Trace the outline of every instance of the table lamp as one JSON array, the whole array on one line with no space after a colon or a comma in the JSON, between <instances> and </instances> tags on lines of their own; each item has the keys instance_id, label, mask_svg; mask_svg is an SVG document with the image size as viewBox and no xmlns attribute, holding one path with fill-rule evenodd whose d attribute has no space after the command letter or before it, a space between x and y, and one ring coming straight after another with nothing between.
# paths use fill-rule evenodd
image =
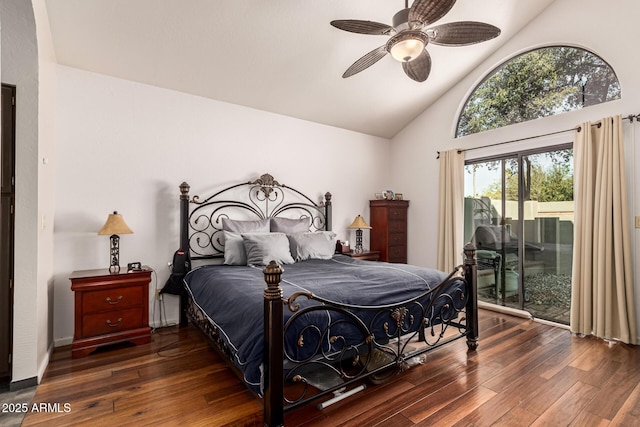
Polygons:
<instances>
[{"instance_id":1,"label":"table lamp","mask_svg":"<svg viewBox=\"0 0 640 427\"><path fill-rule=\"evenodd\" d=\"M109 214L105 223L98 233L98 235L110 235L110 264L109 271L112 273L116 273L120 271L119 260L119 235L124 234L133 234L133 232L124 221L122 215L115 211L111 214Z\"/></svg>"},{"instance_id":2,"label":"table lamp","mask_svg":"<svg viewBox=\"0 0 640 427\"><path fill-rule=\"evenodd\" d=\"M354 252L358 254L363 253L362 238L362 229L371 229L372 227L367 224L364 219L361 215L357 215L352 224L347 229L356 229L356 244Z\"/></svg>"}]
</instances>

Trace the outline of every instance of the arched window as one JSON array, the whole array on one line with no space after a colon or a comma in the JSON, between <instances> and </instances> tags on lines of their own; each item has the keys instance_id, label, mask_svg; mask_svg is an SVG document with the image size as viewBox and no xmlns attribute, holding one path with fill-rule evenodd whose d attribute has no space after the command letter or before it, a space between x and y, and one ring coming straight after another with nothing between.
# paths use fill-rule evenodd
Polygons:
<instances>
[{"instance_id":1,"label":"arched window","mask_svg":"<svg viewBox=\"0 0 640 427\"><path fill-rule=\"evenodd\" d=\"M530 120L579 109L621 98L620 86L614 71L602 58L584 49L564 46L553 46L532 50L514 57L500 65L479 84L469 97L459 117L455 137L463 136Z\"/></svg>"}]
</instances>

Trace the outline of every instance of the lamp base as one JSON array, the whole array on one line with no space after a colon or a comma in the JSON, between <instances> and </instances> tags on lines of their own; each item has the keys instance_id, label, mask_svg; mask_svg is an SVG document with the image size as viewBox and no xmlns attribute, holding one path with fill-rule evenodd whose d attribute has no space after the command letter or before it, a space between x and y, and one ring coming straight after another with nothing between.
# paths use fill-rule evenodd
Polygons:
<instances>
[{"instance_id":1,"label":"lamp base","mask_svg":"<svg viewBox=\"0 0 640 427\"><path fill-rule=\"evenodd\" d=\"M110 273L114 274L120 272L119 259L119 236L114 234L110 236L110 265L109 269Z\"/></svg>"},{"instance_id":2,"label":"lamp base","mask_svg":"<svg viewBox=\"0 0 640 427\"><path fill-rule=\"evenodd\" d=\"M354 253L359 254L363 253L363 247L362 243L363 239L363 232L361 229L357 229L356 232L356 245L354 249Z\"/></svg>"}]
</instances>

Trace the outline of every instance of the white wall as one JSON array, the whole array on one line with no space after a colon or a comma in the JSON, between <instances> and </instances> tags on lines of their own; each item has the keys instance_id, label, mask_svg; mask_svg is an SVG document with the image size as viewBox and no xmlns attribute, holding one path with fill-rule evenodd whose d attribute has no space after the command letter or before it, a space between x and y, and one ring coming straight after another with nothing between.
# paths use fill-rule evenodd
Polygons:
<instances>
[{"instance_id":1,"label":"white wall","mask_svg":"<svg viewBox=\"0 0 640 427\"><path fill-rule=\"evenodd\" d=\"M31 2L16 0L1 0L0 6L2 58L1 81L17 86L16 117L16 181L14 291L12 382L31 380L37 376L39 369L39 349L47 343L41 343L38 331L38 312L47 310L46 299L39 298L40 292L46 292L46 286L39 282L37 273L39 268L38 233L38 72L37 44L34 15Z\"/></svg>"},{"instance_id":2,"label":"white wall","mask_svg":"<svg viewBox=\"0 0 640 427\"><path fill-rule=\"evenodd\" d=\"M640 14L640 2L629 0L615 2L615 8L604 8L598 0L557 0L530 24L397 135L392 142L392 186L411 200L409 219L409 263L427 266L436 266L437 212L437 169L436 152L458 148L469 148L572 128L585 120L596 120L608 115L640 113L640 80L636 77L640 64L640 57L634 52L631 41L637 39L637 18ZM610 64L617 73L622 89L622 99L583 110L533 121L458 139L453 138L458 113L467 97L484 76L499 64L521 52L534 48L553 44L566 44L585 48L594 52ZM467 152L467 156L477 156L517 151L529 146L572 142L572 132L527 143L512 144L490 149ZM638 289L640 264L640 234L635 230L636 252L636 310L640 327L640 287ZM635 167L628 171L634 186L629 189L635 199L636 215L640 214L640 183L635 172L639 164L636 159ZM633 152L632 158L639 158Z\"/></svg>"},{"instance_id":3,"label":"white wall","mask_svg":"<svg viewBox=\"0 0 640 427\"><path fill-rule=\"evenodd\" d=\"M140 84L58 65L55 227L54 338L57 346L69 343L73 335L73 298L68 277L71 271L109 267L108 237L96 235L110 212L117 209L135 234L120 236L120 262L123 266L132 261L141 261L157 271L157 284L160 288L170 273L167 266L179 244L178 185L185 180L191 185L191 194L201 194L269 172L280 182L319 198L328 190L333 194L333 229L341 239L349 238L346 228L358 213L368 216L368 200L388 183L387 163L390 152L389 140ZM174 296L167 300L169 322L177 321L177 305ZM154 322L159 319L157 308Z\"/></svg>"},{"instance_id":4,"label":"white wall","mask_svg":"<svg viewBox=\"0 0 640 427\"><path fill-rule=\"evenodd\" d=\"M53 297L54 247L53 224L55 200L54 186L56 169L54 160L55 146L57 81L56 74L57 63L50 32L45 0L32 0L37 33L38 53L38 152L36 161L38 166L38 207L37 211L38 231L38 256L37 281L38 285L37 306L37 353L38 379L41 379L48 364L49 356L53 349Z\"/></svg>"}]
</instances>

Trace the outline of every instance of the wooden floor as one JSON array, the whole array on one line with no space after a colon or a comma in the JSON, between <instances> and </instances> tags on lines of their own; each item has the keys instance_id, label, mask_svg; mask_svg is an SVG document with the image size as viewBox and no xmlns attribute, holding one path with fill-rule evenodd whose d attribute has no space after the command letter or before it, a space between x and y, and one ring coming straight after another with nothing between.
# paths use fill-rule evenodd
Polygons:
<instances>
[{"instance_id":1,"label":"wooden floor","mask_svg":"<svg viewBox=\"0 0 640 427\"><path fill-rule=\"evenodd\" d=\"M425 362L406 371L383 385L368 385L364 391L322 411L310 406L286 414L285 425L290 426L474 426L500 425L511 426L544 425L606 426L611 425L640 426L640 348L621 344L610 345L600 340L572 337L568 331L527 320L487 311L480 311L480 346L476 352L467 352L465 343L461 340L429 354ZM69 348L56 349L34 400L38 404L49 404L48 411L27 413L23 426L116 425L226 426L262 425L262 402L248 392L205 341L199 331L190 327L179 331L175 328L156 331L151 344L99 351L86 358L71 360Z\"/></svg>"}]
</instances>

